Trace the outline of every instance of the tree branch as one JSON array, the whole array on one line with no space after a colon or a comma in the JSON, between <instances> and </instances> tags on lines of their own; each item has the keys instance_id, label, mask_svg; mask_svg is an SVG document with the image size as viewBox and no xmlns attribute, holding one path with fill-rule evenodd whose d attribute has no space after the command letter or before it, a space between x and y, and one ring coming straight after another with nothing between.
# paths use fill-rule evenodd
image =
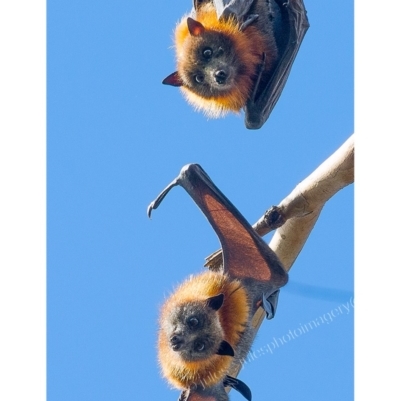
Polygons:
<instances>
[{"instance_id":1,"label":"tree branch","mask_svg":"<svg viewBox=\"0 0 400 401\"><path fill-rule=\"evenodd\" d=\"M252 226L261 237L277 228L275 233L269 245L281 261L286 271L289 271L303 247L318 218L325 203L342 188L354 182L354 135L352 135L341 147L319 166L316 170L300 183L296 187L278 206L271 208ZM211 269L215 269L222 264L222 254L220 250L206 258L206 266ZM265 317L265 310L261 306L256 312L252 320L252 324L256 334ZM232 364L228 374L234 377L238 375L241 368L240 364Z\"/></svg>"},{"instance_id":2,"label":"tree branch","mask_svg":"<svg viewBox=\"0 0 400 401\"><path fill-rule=\"evenodd\" d=\"M269 245L275 252L287 271L289 271L305 243L311 231L315 224L324 205L333 195L346 186L354 182L354 135L352 135L341 147L326 160L312 173L300 183L295 188L280 204L269 209L253 226L256 232L261 236L277 229ZM206 258L205 266L213 270L218 269L222 264L222 251L218 250Z\"/></svg>"},{"instance_id":3,"label":"tree branch","mask_svg":"<svg viewBox=\"0 0 400 401\"><path fill-rule=\"evenodd\" d=\"M311 174L296 187L278 206L283 220L286 221L275 233L269 245L275 252L287 271L289 271L305 243L318 218L321 211L326 202L341 189L354 182L354 135L352 135L342 146L325 161ZM271 231L265 221L265 215L254 226L257 232L262 236Z\"/></svg>"}]
</instances>

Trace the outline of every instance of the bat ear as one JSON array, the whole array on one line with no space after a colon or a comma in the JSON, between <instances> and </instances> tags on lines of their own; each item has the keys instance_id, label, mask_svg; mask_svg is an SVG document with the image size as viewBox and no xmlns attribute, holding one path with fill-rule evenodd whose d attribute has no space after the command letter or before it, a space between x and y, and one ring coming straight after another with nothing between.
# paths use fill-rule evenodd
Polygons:
<instances>
[{"instance_id":1,"label":"bat ear","mask_svg":"<svg viewBox=\"0 0 400 401\"><path fill-rule=\"evenodd\" d=\"M205 27L199 22L189 17L188 16L187 23L190 35L193 36L198 36L202 35L205 31Z\"/></svg>"},{"instance_id":2,"label":"bat ear","mask_svg":"<svg viewBox=\"0 0 400 401\"><path fill-rule=\"evenodd\" d=\"M224 340L220 343L220 345L218 350L216 353L217 355L221 355L234 356L234 351L232 347L229 343Z\"/></svg>"},{"instance_id":3,"label":"bat ear","mask_svg":"<svg viewBox=\"0 0 400 401\"><path fill-rule=\"evenodd\" d=\"M224 294L222 293L215 296L208 298L206 302L209 307L216 311L218 311L222 305L224 300Z\"/></svg>"},{"instance_id":4,"label":"bat ear","mask_svg":"<svg viewBox=\"0 0 400 401\"><path fill-rule=\"evenodd\" d=\"M162 82L162 84L178 87L183 85L183 83L177 71L175 71L175 72L166 77Z\"/></svg>"}]
</instances>

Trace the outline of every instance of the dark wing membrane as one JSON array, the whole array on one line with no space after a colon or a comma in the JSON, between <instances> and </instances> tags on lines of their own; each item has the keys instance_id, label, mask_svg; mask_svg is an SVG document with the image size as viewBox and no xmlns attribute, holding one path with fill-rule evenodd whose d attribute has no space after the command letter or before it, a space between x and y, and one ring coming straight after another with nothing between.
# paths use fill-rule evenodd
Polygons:
<instances>
[{"instance_id":1,"label":"dark wing membrane","mask_svg":"<svg viewBox=\"0 0 400 401\"><path fill-rule=\"evenodd\" d=\"M279 60L273 72L271 77L263 88L257 92L256 97L248 101L245 107L245 124L248 129L258 129L262 127L272 111L280 96L288 78L293 63L295 59L305 34L309 26L306 9L302 0L272 0L279 6L281 13L281 26L277 27L282 32L278 35L279 55Z\"/></svg>"},{"instance_id":2,"label":"dark wing membrane","mask_svg":"<svg viewBox=\"0 0 400 401\"><path fill-rule=\"evenodd\" d=\"M216 9L218 18L224 17L225 18L230 16L235 15L239 21L246 15L252 4L253 4L254 0L193 0L193 6L196 11L203 3L209 2L213 2Z\"/></svg>"},{"instance_id":3,"label":"dark wing membrane","mask_svg":"<svg viewBox=\"0 0 400 401\"><path fill-rule=\"evenodd\" d=\"M244 217L215 185L201 167L196 164L191 164L182 168L180 175L169 185L149 207L148 212L158 207L164 197L173 186L180 185L187 191L206 216L219 238L223 250L224 270L232 276L239 278L251 278L261 281L269 281L274 274L274 281L278 276L282 276L282 280L286 282L286 277L283 269L276 256L254 230Z\"/></svg>"}]
</instances>

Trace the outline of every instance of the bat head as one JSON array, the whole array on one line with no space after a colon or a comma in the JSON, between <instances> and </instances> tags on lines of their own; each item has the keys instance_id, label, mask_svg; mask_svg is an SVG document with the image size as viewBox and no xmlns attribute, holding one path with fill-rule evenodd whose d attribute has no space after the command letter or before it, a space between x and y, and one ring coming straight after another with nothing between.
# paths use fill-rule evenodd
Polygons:
<instances>
[{"instance_id":1,"label":"bat head","mask_svg":"<svg viewBox=\"0 0 400 401\"><path fill-rule=\"evenodd\" d=\"M206 359L215 354L233 356L234 352L231 346L223 339L224 334L217 312L222 305L224 297L222 293L202 301L195 301L183 303L178 305L173 309L164 323L163 328L168 339L170 348L180 356L184 361L197 361Z\"/></svg>"},{"instance_id":2,"label":"bat head","mask_svg":"<svg viewBox=\"0 0 400 401\"><path fill-rule=\"evenodd\" d=\"M223 32L205 28L201 23L189 17L187 20L187 27L189 34L181 49L181 53L178 64L178 71L167 77L162 83L175 86L184 86L195 92L204 98L208 98L219 96L232 90L235 86L237 82L237 78L240 68L237 64L238 57L237 57L234 44L230 36Z\"/></svg>"},{"instance_id":3,"label":"bat head","mask_svg":"<svg viewBox=\"0 0 400 401\"><path fill-rule=\"evenodd\" d=\"M225 33L210 29L206 29L201 23L191 18L187 18L187 23L190 34L184 48L184 55L178 67L178 72L187 86L205 98L209 98L218 94L228 93L235 85L239 67L237 62L238 58L235 50L235 46L230 36Z\"/></svg>"},{"instance_id":4,"label":"bat head","mask_svg":"<svg viewBox=\"0 0 400 401\"><path fill-rule=\"evenodd\" d=\"M256 36L247 34L252 30L240 31L238 23L234 18L222 21L217 20L214 14L203 18L201 22L190 17L183 19L176 29L177 70L163 80L163 84L181 87L183 93L186 98L196 109L201 110L209 117L215 118L223 116L230 111L239 112L244 106L251 93L254 84L253 80L257 73L260 63L263 46L262 40Z\"/></svg>"}]
</instances>

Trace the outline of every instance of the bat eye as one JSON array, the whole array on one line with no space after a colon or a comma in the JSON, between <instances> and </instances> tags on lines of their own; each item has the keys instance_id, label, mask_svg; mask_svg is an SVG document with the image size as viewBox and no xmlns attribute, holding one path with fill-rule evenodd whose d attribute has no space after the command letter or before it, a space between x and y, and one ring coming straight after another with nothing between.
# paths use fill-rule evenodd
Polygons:
<instances>
[{"instance_id":1,"label":"bat eye","mask_svg":"<svg viewBox=\"0 0 400 401\"><path fill-rule=\"evenodd\" d=\"M195 350L198 352L202 352L205 348L205 346L204 342L196 342L194 348L195 346Z\"/></svg>"},{"instance_id":2,"label":"bat eye","mask_svg":"<svg viewBox=\"0 0 400 401\"><path fill-rule=\"evenodd\" d=\"M203 54L204 58L208 60L212 57L213 53L212 49L208 47L207 47L203 50Z\"/></svg>"},{"instance_id":3,"label":"bat eye","mask_svg":"<svg viewBox=\"0 0 400 401\"><path fill-rule=\"evenodd\" d=\"M200 74L196 74L198 75L195 75L195 79L197 83L203 83L204 81L204 75Z\"/></svg>"},{"instance_id":4,"label":"bat eye","mask_svg":"<svg viewBox=\"0 0 400 401\"><path fill-rule=\"evenodd\" d=\"M188 325L192 328L194 328L198 326L199 322L199 320L195 317L190 317L188 321Z\"/></svg>"}]
</instances>

